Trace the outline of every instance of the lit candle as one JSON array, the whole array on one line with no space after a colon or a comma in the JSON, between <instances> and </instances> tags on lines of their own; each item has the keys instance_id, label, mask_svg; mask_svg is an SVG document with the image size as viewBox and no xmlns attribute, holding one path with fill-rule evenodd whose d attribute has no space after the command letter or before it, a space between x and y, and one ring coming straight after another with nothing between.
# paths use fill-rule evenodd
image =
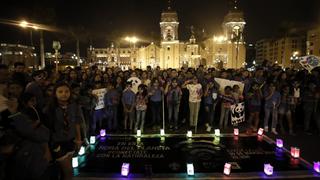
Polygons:
<instances>
[{"instance_id":1,"label":"lit candle","mask_svg":"<svg viewBox=\"0 0 320 180\"><path fill-rule=\"evenodd\" d=\"M220 129L215 129L215 136L220 136Z\"/></svg>"},{"instance_id":2,"label":"lit candle","mask_svg":"<svg viewBox=\"0 0 320 180\"><path fill-rule=\"evenodd\" d=\"M240 129L236 128L234 130L234 135L237 136L239 135L239 130Z\"/></svg>"},{"instance_id":3,"label":"lit candle","mask_svg":"<svg viewBox=\"0 0 320 180\"><path fill-rule=\"evenodd\" d=\"M269 164L264 164L264 172L266 175L271 176L273 173L273 166Z\"/></svg>"},{"instance_id":4,"label":"lit candle","mask_svg":"<svg viewBox=\"0 0 320 180\"><path fill-rule=\"evenodd\" d=\"M281 139L276 139L276 144L278 148L282 148L283 146L283 140Z\"/></svg>"},{"instance_id":5,"label":"lit candle","mask_svg":"<svg viewBox=\"0 0 320 180\"><path fill-rule=\"evenodd\" d=\"M190 138L192 137L192 131L187 131L187 137Z\"/></svg>"},{"instance_id":6,"label":"lit candle","mask_svg":"<svg viewBox=\"0 0 320 180\"><path fill-rule=\"evenodd\" d=\"M164 129L161 129L160 132L160 136L165 136L165 132Z\"/></svg>"},{"instance_id":7,"label":"lit candle","mask_svg":"<svg viewBox=\"0 0 320 180\"><path fill-rule=\"evenodd\" d=\"M101 129L100 132L100 136L102 137L106 136L106 130L105 129Z\"/></svg>"},{"instance_id":8,"label":"lit candle","mask_svg":"<svg viewBox=\"0 0 320 180\"><path fill-rule=\"evenodd\" d=\"M231 164L227 163L225 163L224 168L224 174L226 175L230 175L231 171Z\"/></svg>"},{"instance_id":9,"label":"lit candle","mask_svg":"<svg viewBox=\"0 0 320 180\"><path fill-rule=\"evenodd\" d=\"M137 130L137 137L141 137L141 130Z\"/></svg>"},{"instance_id":10,"label":"lit candle","mask_svg":"<svg viewBox=\"0 0 320 180\"><path fill-rule=\"evenodd\" d=\"M192 163L188 163L187 166L187 174L190 175L194 175L194 167Z\"/></svg>"},{"instance_id":11,"label":"lit candle","mask_svg":"<svg viewBox=\"0 0 320 180\"><path fill-rule=\"evenodd\" d=\"M319 162L314 162L314 170L318 173L320 173L320 162L318 161Z\"/></svg>"},{"instance_id":12,"label":"lit candle","mask_svg":"<svg viewBox=\"0 0 320 180\"><path fill-rule=\"evenodd\" d=\"M300 149L296 147L291 147L291 156L295 158L299 158L300 156Z\"/></svg>"},{"instance_id":13,"label":"lit candle","mask_svg":"<svg viewBox=\"0 0 320 180\"><path fill-rule=\"evenodd\" d=\"M122 166L121 171L121 175L124 176L128 176L129 172L129 170L130 164L128 163L123 163Z\"/></svg>"},{"instance_id":14,"label":"lit candle","mask_svg":"<svg viewBox=\"0 0 320 180\"><path fill-rule=\"evenodd\" d=\"M74 168L78 167L78 157L73 157L72 160L72 167Z\"/></svg>"},{"instance_id":15,"label":"lit candle","mask_svg":"<svg viewBox=\"0 0 320 180\"><path fill-rule=\"evenodd\" d=\"M85 154L85 150L84 146L81 146L79 151L78 154L78 155L82 156L81 155Z\"/></svg>"},{"instance_id":16,"label":"lit candle","mask_svg":"<svg viewBox=\"0 0 320 180\"><path fill-rule=\"evenodd\" d=\"M264 129L263 128L259 128L258 133L259 136L262 136L264 131Z\"/></svg>"},{"instance_id":17,"label":"lit candle","mask_svg":"<svg viewBox=\"0 0 320 180\"><path fill-rule=\"evenodd\" d=\"M90 144L95 144L96 140L96 137L94 136L90 136Z\"/></svg>"}]
</instances>

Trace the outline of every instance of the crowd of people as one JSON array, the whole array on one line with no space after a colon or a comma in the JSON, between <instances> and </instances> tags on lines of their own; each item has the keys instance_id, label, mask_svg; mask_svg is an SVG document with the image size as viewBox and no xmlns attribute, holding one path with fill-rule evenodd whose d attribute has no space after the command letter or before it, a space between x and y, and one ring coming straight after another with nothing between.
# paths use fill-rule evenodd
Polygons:
<instances>
[{"instance_id":1,"label":"crowd of people","mask_svg":"<svg viewBox=\"0 0 320 180\"><path fill-rule=\"evenodd\" d=\"M134 133L138 130L145 132L157 132L165 126L173 133L185 128L195 131L202 128L207 134L215 127L220 128L223 132L232 126L230 121L231 105L241 102L245 102L245 110L246 118L244 131L248 133L256 132L261 126L266 131L274 134L285 133L294 136L300 128L306 134L320 133L320 70L316 68L311 72L304 70L284 69L275 64L266 61L252 72L243 68L237 69L223 69L219 70L202 66L196 68L167 69L161 70L159 66L153 70L150 66L145 70L138 69L123 71L118 67L107 68L103 71L96 66L88 67L67 68L62 71L56 72L54 68L49 67L31 72L25 68L25 64L18 62L12 68L0 63L0 179L49 179L49 167L55 164L59 167L55 177L63 179L72 179L71 157L84 144L88 144L88 136L97 135L100 129L105 129L109 133ZM226 86L221 90L220 85L214 78L220 78L242 82L244 86L243 91L238 85ZM104 108L96 108L99 98L92 92L103 88L107 89L103 98Z\"/></svg>"}]
</instances>

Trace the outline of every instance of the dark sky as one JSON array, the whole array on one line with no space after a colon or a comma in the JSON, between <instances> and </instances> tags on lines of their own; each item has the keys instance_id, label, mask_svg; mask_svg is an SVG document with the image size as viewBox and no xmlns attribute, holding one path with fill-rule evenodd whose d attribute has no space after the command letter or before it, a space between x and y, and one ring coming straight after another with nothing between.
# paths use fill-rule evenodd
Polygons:
<instances>
[{"instance_id":1,"label":"dark sky","mask_svg":"<svg viewBox=\"0 0 320 180\"><path fill-rule=\"evenodd\" d=\"M59 32L45 32L46 50L51 51L51 42L55 39L61 41L64 51L75 51L74 39L70 35L70 29L80 35L82 49L86 48L91 41L94 46L106 47L110 41L114 41L122 43L121 38L128 34L137 36L143 39L147 42L159 40L160 36L159 24L161 11L166 8L167 0L59 0L55 1L45 0L33 0L23 1L11 0L1 5L0 20L18 20L25 19L31 21L45 24L55 26L64 31L63 33ZM244 13L247 24L245 31L246 40L249 44L265 37L275 36L281 27L292 24L300 24L318 23L320 15L320 0L240 0L239 4L240 8ZM205 28L206 33L211 36L215 32L220 32L223 18L231 7L232 3L228 0L173 0L172 5L174 9L178 12L180 23L179 31L181 40L186 40L190 35L189 27L193 25L198 32ZM15 26L5 25L1 24L0 42L30 44L30 37L28 31ZM33 32L33 39L37 47L39 36L37 32Z\"/></svg>"}]
</instances>

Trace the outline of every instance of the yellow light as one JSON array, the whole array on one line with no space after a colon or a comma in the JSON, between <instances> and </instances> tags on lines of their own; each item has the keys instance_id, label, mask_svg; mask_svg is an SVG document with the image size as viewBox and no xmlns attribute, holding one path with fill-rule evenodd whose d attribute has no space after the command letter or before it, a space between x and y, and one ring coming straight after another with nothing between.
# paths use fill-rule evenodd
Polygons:
<instances>
[{"instance_id":1,"label":"yellow light","mask_svg":"<svg viewBox=\"0 0 320 180\"><path fill-rule=\"evenodd\" d=\"M138 40L136 37L132 37L131 40L132 43L136 43Z\"/></svg>"},{"instance_id":2,"label":"yellow light","mask_svg":"<svg viewBox=\"0 0 320 180\"><path fill-rule=\"evenodd\" d=\"M214 36L213 40L216 42L221 43L227 40L227 38L225 36L221 35L219 36Z\"/></svg>"},{"instance_id":3,"label":"yellow light","mask_svg":"<svg viewBox=\"0 0 320 180\"><path fill-rule=\"evenodd\" d=\"M24 21L21 21L19 25L24 28L26 28L28 26L28 22L23 20Z\"/></svg>"},{"instance_id":4,"label":"yellow light","mask_svg":"<svg viewBox=\"0 0 320 180\"><path fill-rule=\"evenodd\" d=\"M38 26L34 25L31 27L36 30L40 29L39 28Z\"/></svg>"}]
</instances>

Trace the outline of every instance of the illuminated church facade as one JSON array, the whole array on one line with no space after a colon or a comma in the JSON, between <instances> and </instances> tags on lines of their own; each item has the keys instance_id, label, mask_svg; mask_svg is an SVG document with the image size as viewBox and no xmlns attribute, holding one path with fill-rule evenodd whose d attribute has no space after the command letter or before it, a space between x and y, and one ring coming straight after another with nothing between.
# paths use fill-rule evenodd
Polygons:
<instances>
[{"instance_id":1,"label":"illuminated church facade","mask_svg":"<svg viewBox=\"0 0 320 180\"><path fill-rule=\"evenodd\" d=\"M245 42L242 34L246 24L244 18L243 14L237 7L237 1L235 1L234 8L228 12L224 19L222 26L223 32L218 35L214 35L207 39L200 43L196 38L192 28L190 37L187 42L181 41L179 38L179 21L177 12L172 9L169 4L168 8L161 13L161 19L160 23L161 37L160 44L151 43L147 46L136 48L137 47L123 48L120 47L116 48L112 45L108 48L96 48L90 47L88 50L88 60L93 63L97 63L109 67L119 66L123 69L133 69L135 68L146 69L148 65L154 68L158 66L163 69L172 68L191 67L195 68L201 65L208 67L214 67L219 69L224 68L240 68L245 66Z\"/></svg>"}]
</instances>

